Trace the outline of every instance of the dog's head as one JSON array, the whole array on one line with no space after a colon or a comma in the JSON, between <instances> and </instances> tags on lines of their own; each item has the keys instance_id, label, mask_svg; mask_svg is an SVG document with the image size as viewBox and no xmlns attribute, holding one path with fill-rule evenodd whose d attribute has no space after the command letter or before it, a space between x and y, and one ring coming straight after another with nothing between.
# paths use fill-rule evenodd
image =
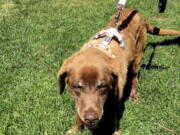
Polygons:
<instances>
[{"instance_id":1,"label":"dog's head","mask_svg":"<svg viewBox=\"0 0 180 135\"><path fill-rule=\"evenodd\" d=\"M118 75L112 71L110 63L105 63L101 61L97 61L95 57L92 62L85 60L84 59L84 58L79 57L77 58L70 58L65 61L60 70L58 74L60 90L60 94L61 93L63 92L65 87L65 83L67 83L69 92L73 95L75 101L76 109L76 110L79 116L84 123L89 129L93 129L96 128L103 115L104 111L104 105L107 98L110 92L114 92L115 95L119 96L118 87L117 82L118 84Z\"/></svg>"}]
</instances>

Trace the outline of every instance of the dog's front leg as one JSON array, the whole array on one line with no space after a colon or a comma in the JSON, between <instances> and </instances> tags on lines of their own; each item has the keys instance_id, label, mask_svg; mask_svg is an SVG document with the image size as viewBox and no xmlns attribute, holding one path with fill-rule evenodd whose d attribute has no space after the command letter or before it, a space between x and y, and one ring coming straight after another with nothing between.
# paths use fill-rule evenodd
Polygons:
<instances>
[{"instance_id":1,"label":"dog's front leg","mask_svg":"<svg viewBox=\"0 0 180 135\"><path fill-rule=\"evenodd\" d=\"M114 135L120 135L119 126L120 128L120 119L122 118L125 108L124 102L123 101L119 101L117 105L117 109L115 113L115 130L113 134Z\"/></svg>"},{"instance_id":2,"label":"dog's front leg","mask_svg":"<svg viewBox=\"0 0 180 135\"><path fill-rule=\"evenodd\" d=\"M76 117L75 124L72 128L72 129L69 130L65 133L68 134L74 134L81 130L83 127L83 123L78 114L76 114Z\"/></svg>"}]
</instances>

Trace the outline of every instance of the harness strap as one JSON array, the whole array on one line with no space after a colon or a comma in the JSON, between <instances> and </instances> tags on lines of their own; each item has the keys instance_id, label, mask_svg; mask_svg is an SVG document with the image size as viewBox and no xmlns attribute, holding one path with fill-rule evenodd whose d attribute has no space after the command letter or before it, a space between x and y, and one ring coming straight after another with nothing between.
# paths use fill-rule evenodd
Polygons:
<instances>
[{"instance_id":1,"label":"harness strap","mask_svg":"<svg viewBox=\"0 0 180 135\"><path fill-rule=\"evenodd\" d=\"M125 47L125 44L122 37L119 33L116 28L111 28L104 30L100 31L97 35L95 35L93 39L97 39L101 37L105 32L106 34L106 36L102 43L101 42L100 47L104 48L108 48L108 46L113 37L116 37L118 40L120 44L120 47L123 48Z\"/></svg>"}]
</instances>

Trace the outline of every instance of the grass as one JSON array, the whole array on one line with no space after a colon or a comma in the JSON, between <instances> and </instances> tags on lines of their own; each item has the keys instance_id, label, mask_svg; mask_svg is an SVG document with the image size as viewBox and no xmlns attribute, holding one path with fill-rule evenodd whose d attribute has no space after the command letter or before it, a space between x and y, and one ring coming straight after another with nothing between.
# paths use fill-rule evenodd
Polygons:
<instances>
[{"instance_id":1,"label":"grass","mask_svg":"<svg viewBox=\"0 0 180 135\"><path fill-rule=\"evenodd\" d=\"M0 0L0 93L0 135L64 135L66 130L70 128L73 123L74 117L74 105L70 94L66 93L61 96L57 95L57 72L64 59L79 49L83 43L87 41L90 37L106 25L110 16L116 11L116 0L111 1L107 0L99 1L101 0ZM164 43L155 48L154 56L149 70L142 68L140 72L139 93L139 101L134 104L131 102L126 102L126 107L120 128L123 135L180 135L180 97L179 93L180 87L179 82L180 68L180 51L178 42L172 43L168 46ZM157 14L157 1L138 0L134 1L129 0L126 7L138 9L145 17L148 21L164 28L179 29L180 24L180 20L179 16L180 12L179 7L180 3L179 0L174 0L168 1L166 12L162 14ZM147 44L154 43L160 43L164 41L173 39L178 37L159 37L148 35ZM147 45L145 55L142 64L147 65L153 52L153 47ZM86 135L90 132L85 130L76 135Z\"/></svg>"}]
</instances>

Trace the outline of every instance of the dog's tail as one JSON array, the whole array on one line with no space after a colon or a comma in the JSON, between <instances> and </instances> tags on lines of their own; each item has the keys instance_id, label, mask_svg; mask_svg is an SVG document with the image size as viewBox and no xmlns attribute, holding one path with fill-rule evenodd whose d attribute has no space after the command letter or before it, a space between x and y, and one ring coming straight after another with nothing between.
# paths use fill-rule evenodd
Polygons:
<instances>
[{"instance_id":1,"label":"dog's tail","mask_svg":"<svg viewBox=\"0 0 180 135\"><path fill-rule=\"evenodd\" d=\"M180 31L173 30L165 29L158 28L151 24L147 24L147 32L154 35L180 35Z\"/></svg>"}]
</instances>

